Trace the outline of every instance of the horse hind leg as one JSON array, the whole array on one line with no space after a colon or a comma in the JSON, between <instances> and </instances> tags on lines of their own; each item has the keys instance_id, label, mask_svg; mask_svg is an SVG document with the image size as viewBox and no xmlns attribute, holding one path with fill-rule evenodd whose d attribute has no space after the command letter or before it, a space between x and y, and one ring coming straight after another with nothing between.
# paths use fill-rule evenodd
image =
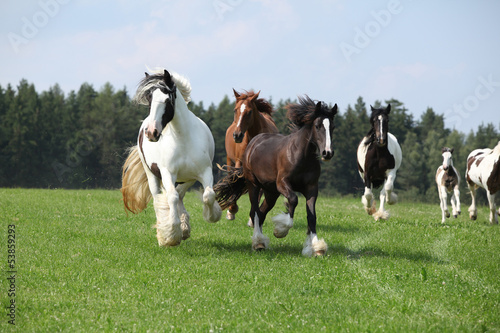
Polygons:
<instances>
[{"instance_id":1,"label":"horse hind leg","mask_svg":"<svg viewBox=\"0 0 500 333\"><path fill-rule=\"evenodd\" d=\"M216 199L216 195L211 186L206 186L203 195L203 217L207 222L214 223L220 220L222 213L222 211Z\"/></svg>"},{"instance_id":2,"label":"horse hind leg","mask_svg":"<svg viewBox=\"0 0 500 333\"><path fill-rule=\"evenodd\" d=\"M181 224L182 236L182 240L187 240L190 236L191 229L190 222L190 216L186 209L184 205L183 200L187 191L194 183L194 181L188 182L177 185L176 189L179 194L179 201L178 206Z\"/></svg>"}]
</instances>

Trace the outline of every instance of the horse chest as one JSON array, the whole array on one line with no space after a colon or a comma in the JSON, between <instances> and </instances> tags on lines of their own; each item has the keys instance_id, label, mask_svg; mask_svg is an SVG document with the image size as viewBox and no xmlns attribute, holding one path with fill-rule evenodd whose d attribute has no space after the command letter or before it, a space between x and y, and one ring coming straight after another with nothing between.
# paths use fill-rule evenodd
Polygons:
<instances>
[{"instance_id":1,"label":"horse chest","mask_svg":"<svg viewBox=\"0 0 500 333\"><path fill-rule=\"evenodd\" d=\"M372 181L377 180L385 180L386 176L386 171L395 167L395 160L393 156L389 152L387 149L382 149L372 148L374 149L369 149L366 157L366 161L365 166L369 177Z\"/></svg>"}]
</instances>

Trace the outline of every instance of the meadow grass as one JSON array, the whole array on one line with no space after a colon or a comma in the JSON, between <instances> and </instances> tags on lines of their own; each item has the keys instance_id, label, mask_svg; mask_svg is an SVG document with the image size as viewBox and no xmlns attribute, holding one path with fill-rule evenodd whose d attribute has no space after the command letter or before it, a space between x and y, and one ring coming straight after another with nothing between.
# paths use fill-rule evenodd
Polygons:
<instances>
[{"instance_id":1,"label":"meadow grass","mask_svg":"<svg viewBox=\"0 0 500 333\"><path fill-rule=\"evenodd\" d=\"M500 227L489 225L487 207L480 207L477 221L468 220L466 204L459 219L449 219L442 226L439 205L402 202L390 207L390 220L376 222L363 211L359 198L320 198L317 205L319 238L323 237L330 247L325 257L305 258L301 254L306 231L305 200L300 197L293 227L285 239L273 238L270 218L284 208L279 200L263 229L271 239L271 248L264 252L252 252L251 247L252 230L246 226L249 205L247 196L242 198L236 220L209 224L202 220L202 207L197 193L189 192L184 200L191 217L191 238L174 248L159 248L152 226L155 220L152 204L141 214L127 216L120 201L120 191L88 190L46 190L0 189L0 207L3 245L0 256L4 273L0 287L3 314L0 318L0 331L16 330L20 332L89 332L93 331L176 332L336 331L345 332L471 332L500 331ZM8 225L16 225L16 327L8 324L7 238Z\"/></svg>"}]
</instances>

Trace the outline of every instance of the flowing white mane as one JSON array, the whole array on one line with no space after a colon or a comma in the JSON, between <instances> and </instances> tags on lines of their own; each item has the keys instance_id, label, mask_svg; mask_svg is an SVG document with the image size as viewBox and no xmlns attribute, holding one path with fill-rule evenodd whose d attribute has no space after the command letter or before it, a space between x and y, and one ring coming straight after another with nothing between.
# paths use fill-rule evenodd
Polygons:
<instances>
[{"instance_id":1,"label":"flowing white mane","mask_svg":"<svg viewBox=\"0 0 500 333\"><path fill-rule=\"evenodd\" d=\"M163 85L164 87L163 78L164 68L156 68L152 70L148 69L151 75L140 82L133 100L139 104L148 105L147 95L151 90L156 89ZM172 79L173 80L186 103L189 103L191 100L191 86L189 80L181 75L175 72L169 71Z\"/></svg>"}]
</instances>

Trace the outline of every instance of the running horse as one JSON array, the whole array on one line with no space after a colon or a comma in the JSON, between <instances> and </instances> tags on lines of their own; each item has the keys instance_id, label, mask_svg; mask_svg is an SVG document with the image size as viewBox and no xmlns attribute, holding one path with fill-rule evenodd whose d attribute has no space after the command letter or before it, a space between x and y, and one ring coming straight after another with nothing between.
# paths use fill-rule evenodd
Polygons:
<instances>
[{"instance_id":1,"label":"running horse","mask_svg":"<svg viewBox=\"0 0 500 333\"><path fill-rule=\"evenodd\" d=\"M247 192L251 203L250 217L254 227L252 242L252 250L263 250L268 248L270 239L262 233L262 227L267 214L274 206L279 196L283 195L287 200L288 213L280 214L272 219L275 225L274 236L278 238L285 237L293 224L294 212L298 203L298 198L295 192L299 192L303 194L306 200L307 220L307 236L302 253L306 256L324 255L327 250L327 243L322 239L318 239L316 231L316 215L315 206L318 193L318 182L321 172L320 159L326 161L331 159L334 153L332 146L332 133L334 129L334 117L337 112L337 105L330 109L324 102L314 102L308 97L299 97L299 104L293 104L287 105L287 116L292 122L294 126L292 133L286 136L278 133L266 133L257 135L249 144L242 157L242 168L229 168L229 173L214 186L218 201L223 209ZM259 193L262 189L264 196L264 200L259 208Z\"/></svg>"},{"instance_id":2,"label":"running horse","mask_svg":"<svg viewBox=\"0 0 500 333\"><path fill-rule=\"evenodd\" d=\"M373 215L376 221L380 219L387 219L389 216L389 212L385 210L385 203L392 204L397 203L397 196L393 191L397 171L401 165L402 157L402 151L395 136L388 131L389 114L391 108L390 104L385 108L375 108L371 107L371 116L370 118L371 128L367 135L362 139L358 147L357 152L358 170L360 175L364 182L365 190L362 199L363 206L369 215ZM378 211L376 211L373 189L383 186L380 192L380 206Z\"/></svg>"},{"instance_id":3,"label":"running horse","mask_svg":"<svg viewBox=\"0 0 500 333\"><path fill-rule=\"evenodd\" d=\"M256 93L249 91L241 94L233 89L236 100L234 111L234 119L232 123L228 128L226 132L225 143L227 158L227 165L238 168L242 166L241 159L248 144L255 136L261 133L278 133L278 130L271 116L273 109L271 104L264 99L259 97L260 91ZM234 220L238 209L236 201L229 205L226 217L229 220Z\"/></svg>"},{"instance_id":4,"label":"running horse","mask_svg":"<svg viewBox=\"0 0 500 333\"><path fill-rule=\"evenodd\" d=\"M452 155L454 151L454 148L443 147L442 149L443 163L437 168L435 179L437 185L440 201L440 205L442 213L442 223L444 223L446 218L450 217L447 204L447 194L452 192L451 198L452 212L455 219L461 213L460 200L460 192L459 188L460 182L460 176L453 164Z\"/></svg>"},{"instance_id":5,"label":"running horse","mask_svg":"<svg viewBox=\"0 0 500 333\"><path fill-rule=\"evenodd\" d=\"M467 166L465 176L472 199L472 203L468 210L469 212L470 219L477 220L476 193L477 188L481 187L486 190L489 203L490 213L489 219L491 224L498 224L498 216L500 213L500 208L497 212L495 198L496 193L500 190L500 140L493 149L486 148L482 149L477 149L471 152L467 159Z\"/></svg>"},{"instance_id":6,"label":"running horse","mask_svg":"<svg viewBox=\"0 0 500 333\"><path fill-rule=\"evenodd\" d=\"M147 72L145 77L139 84L134 99L137 103L149 106L150 112L143 122L139 130L137 144L129 149L129 154L123 166L121 191L125 208L133 213L137 213L145 209L149 201L153 198L157 222L156 224L158 244L162 246L175 246L190 236L190 217L183 204L183 199L187 190L198 180L203 186L203 217L208 222L216 222L220 219L221 211L213 190L212 162L214 155L214 139L207 125L187 108L187 104L190 100L191 87L189 81L180 75L163 70L150 75Z\"/></svg>"}]
</instances>

